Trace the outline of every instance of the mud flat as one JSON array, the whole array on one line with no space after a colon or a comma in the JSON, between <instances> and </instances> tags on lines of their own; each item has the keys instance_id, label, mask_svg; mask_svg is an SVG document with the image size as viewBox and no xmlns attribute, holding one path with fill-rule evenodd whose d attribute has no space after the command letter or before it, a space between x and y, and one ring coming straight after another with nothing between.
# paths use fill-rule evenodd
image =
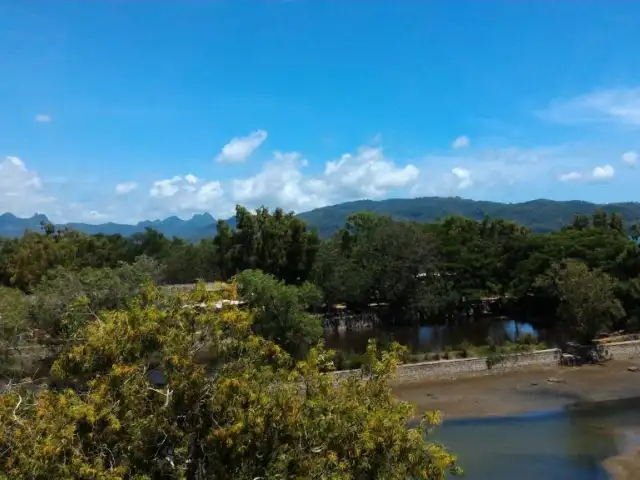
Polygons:
<instances>
[{"instance_id":1,"label":"mud flat","mask_svg":"<svg viewBox=\"0 0 640 480\"><path fill-rule=\"evenodd\" d=\"M556 367L524 370L486 376L406 383L392 384L392 389L399 399L411 402L415 405L418 413L430 410L441 410L446 418L502 416L536 411L553 410L583 402L596 402L634 397L640 397L640 371L630 371L629 368L640 367L640 358L628 360L613 360L602 365L588 365L576 367Z\"/></svg>"},{"instance_id":2,"label":"mud flat","mask_svg":"<svg viewBox=\"0 0 640 480\"><path fill-rule=\"evenodd\" d=\"M640 476L640 448L636 448L625 453L608 459L603 462L604 467L610 475L613 480L637 480Z\"/></svg>"}]
</instances>

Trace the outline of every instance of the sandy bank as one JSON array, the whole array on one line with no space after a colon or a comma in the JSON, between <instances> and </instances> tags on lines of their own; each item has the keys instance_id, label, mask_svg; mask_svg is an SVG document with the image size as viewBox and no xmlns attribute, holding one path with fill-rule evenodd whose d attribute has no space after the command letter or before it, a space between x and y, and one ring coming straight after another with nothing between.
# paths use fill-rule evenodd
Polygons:
<instances>
[{"instance_id":1,"label":"sandy bank","mask_svg":"<svg viewBox=\"0 0 640 480\"><path fill-rule=\"evenodd\" d=\"M603 462L603 465L611 476L613 480L637 480L640 475L640 448L638 448L625 453L608 459Z\"/></svg>"},{"instance_id":2,"label":"sandy bank","mask_svg":"<svg viewBox=\"0 0 640 480\"><path fill-rule=\"evenodd\" d=\"M556 367L541 369L532 369L516 372L451 380L433 380L410 384L392 385L393 392L400 398L416 405L418 413L433 409L441 410L446 418L493 416L502 416L536 410L549 410L561 408L577 402L588 401L603 401L629 397L640 397L640 372L631 372L627 369L631 366L640 366L640 358L627 361L617 360L608 362L603 365L591 365L576 367Z\"/></svg>"}]
</instances>

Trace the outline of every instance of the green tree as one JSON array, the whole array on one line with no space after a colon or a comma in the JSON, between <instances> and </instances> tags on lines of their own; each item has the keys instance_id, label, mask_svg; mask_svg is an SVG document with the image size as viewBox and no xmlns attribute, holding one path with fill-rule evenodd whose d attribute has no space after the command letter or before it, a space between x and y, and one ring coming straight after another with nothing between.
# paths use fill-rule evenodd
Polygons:
<instances>
[{"instance_id":1,"label":"green tree","mask_svg":"<svg viewBox=\"0 0 640 480\"><path fill-rule=\"evenodd\" d=\"M254 325L256 332L280 345L295 358L300 358L306 355L310 347L318 343L321 338L323 332L321 320L318 316L307 312L313 307L317 307L321 299L321 292L312 284L306 283L299 286L289 285L271 275L266 274L258 270L245 270L236 276L240 297L253 309L255 317Z\"/></svg>"},{"instance_id":2,"label":"green tree","mask_svg":"<svg viewBox=\"0 0 640 480\"><path fill-rule=\"evenodd\" d=\"M4 375L11 374L16 360L17 352L16 348L20 342L20 338L29 332L29 310L30 304L29 300L23 292L17 289L5 287L0 287L0 375Z\"/></svg>"},{"instance_id":3,"label":"green tree","mask_svg":"<svg viewBox=\"0 0 640 480\"><path fill-rule=\"evenodd\" d=\"M624 309L615 295L616 282L613 278L599 270L590 270L586 264L575 260L569 260L563 264L554 264L546 275L539 279L538 284L544 288L550 290L550 294L556 297L558 302L558 314L565 327L573 336L576 340L590 344L599 332L609 329L612 323L626 315Z\"/></svg>"},{"instance_id":4,"label":"green tree","mask_svg":"<svg viewBox=\"0 0 640 480\"><path fill-rule=\"evenodd\" d=\"M438 413L427 414L418 428L407 428L414 409L394 398L387 383L398 362L399 346L380 356L372 344L364 370L369 378L355 378L337 383L331 374L321 373L331 363L331 353L316 348L291 370L289 357L278 346L252 333L250 315L231 308L221 311L187 308L191 304L214 301L202 286L180 302L163 303L157 300L157 291L149 290L130 308L101 315L100 322L89 323L83 332L84 344L72 347L55 362L52 372L59 380L76 388L33 392L15 389L0 397L0 470L10 479L151 479L155 478L202 479L306 478L348 480L384 478L402 480L409 478L444 479L447 473L455 470L455 458L443 446L426 441L425 433L441 420ZM206 348L213 359L208 368L193 361L196 352ZM152 384L147 372L160 368L164 373L162 384Z\"/></svg>"},{"instance_id":5,"label":"green tree","mask_svg":"<svg viewBox=\"0 0 640 480\"><path fill-rule=\"evenodd\" d=\"M42 330L52 337L73 337L86 322L95 319L100 310L123 308L127 302L140 293L142 286L147 282L157 282L160 277L160 265L154 260L141 255L133 264L122 263L116 268L87 268L79 270L70 270L60 267L51 270L43 280L34 290L29 315L33 327Z\"/></svg>"},{"instance_id":6,"label":"green tree","mask_svg":"<svg viewBox=\"0 0 640 480\"><path fill-rule=\"evenodd\" d=\"M576 214L574 217L573 224L572 222L572 227L577 230L586 230L590 225L590 220L588 216L583 214Z\"/></svg>"},{"instance_id":7,"label":"green tree","mask_svg":"<svg viewBox=\"0 0 640 480\"><path fill-rule=\"evenodd\" d=\"M438 310L442 291L440 274L437 270L438 263L434 236L421 225L410 222L402 222L368 213L362 213L350 217L345 228L338 232L330 242L322 248L314 272L314 280L323 290L328 303L348 303L356 307L365 307L371 303L388 303L392 311L405 320L417 320L421 316Z\"/></svg>"},{"instance_id":8,"label":"green tree","mask_svg":"<svg viewBox=\"0 0 640 480\"><path fill-rule=\"evenodd\" d=\"M603 209L598 209L593 213L592 218L592 226L597 229L604 229L608 228L609 224L607 213Z\"/></svg>"}]
</instances>

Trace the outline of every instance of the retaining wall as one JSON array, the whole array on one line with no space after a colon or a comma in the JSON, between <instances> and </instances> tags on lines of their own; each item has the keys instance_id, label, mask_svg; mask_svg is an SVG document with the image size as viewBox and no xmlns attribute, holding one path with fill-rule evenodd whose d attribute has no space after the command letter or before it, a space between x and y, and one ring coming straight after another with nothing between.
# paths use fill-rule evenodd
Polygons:
<instances>
[{"instance_id":1,"label":"retaining wall","mask_svg":"<svg viewBox=\"0 0 640 480\"><path fill-rule=\"evenodd\" d=\"M436 379L452 379L464 376L473 376L494 374L534 367L539 368L547 368L559 365L561 353L560 349L549 349L538 351L505 355L500 363L489 367L486 357L478 357L459 359L431 361L402 365L398 368L394 383L408 383ZM338 378L348 378L349 376L360 375L360 370L337 371L335 374Z\"/></svg>"},{"instance_id":2,"label":"retaining wall","mask_svg":"<svg viewBox=\"0 0 640 480\"><path fill-rule=\"evenodd\" d=\"M486 357L477 357L462 359L432 361L401 365L398 369L394 383L407 383L438 379L451 379L463 377L494 374L520 370L528 368L549 368L559 365L561 356L561 349L548 349L525 353L520 353L505 355L503 361L490 368ZM640 358L640 340L602 344L605 350L605 354L612 359ZM334 372L338 378L345 378L356 375L360 375L360 370Z\"/></svg>"},{"instance_id":3,"label":"retaining wall","mask_svg":"<svg viewBox=\"0 0 640 480\"><path fill-rule=\"evenodd\" d=\"M640 340L634 340L630 341L606 343L600 344L605 350L605 354L610 355L612 359L622 359L636 357L640 357Z\"/></svg>"}]
</instances>

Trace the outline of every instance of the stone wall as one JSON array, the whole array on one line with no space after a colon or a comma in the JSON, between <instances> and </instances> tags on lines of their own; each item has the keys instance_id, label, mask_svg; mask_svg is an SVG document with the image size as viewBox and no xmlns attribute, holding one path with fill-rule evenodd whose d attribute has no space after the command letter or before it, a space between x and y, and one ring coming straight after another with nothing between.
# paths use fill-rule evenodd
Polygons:
<instances>
[{"instance_id":1,"label":"stone wall","mask_svg":"<svg viewBox=\"0 0 640 480\"><path fill-rule=\"evenodd\" d=\"M504 355L501 362L490 367L486 357L477 357L462 359L432 361L400 365L394 383L409 383L437 379L453 379L459 377L486 375L511 371L515 371L526 368L547 368L559 365L561 353L559 349L549 349L532 352ZM334 373L341 379L360 374L360 370L348 370Z\"/></svg>"},{"instance_id":2,"label":"stone wall","mask_svg":"<svg viewBox=\"0 0 640 480\"><path fill-rule=\"evenodd\" d=\"M605 343L601 344L605 351L604 353L611 357L613 359L623 359L635 357L640 357L640 340L633 340L631 341Z\"/></svg>"}]
</instances>

